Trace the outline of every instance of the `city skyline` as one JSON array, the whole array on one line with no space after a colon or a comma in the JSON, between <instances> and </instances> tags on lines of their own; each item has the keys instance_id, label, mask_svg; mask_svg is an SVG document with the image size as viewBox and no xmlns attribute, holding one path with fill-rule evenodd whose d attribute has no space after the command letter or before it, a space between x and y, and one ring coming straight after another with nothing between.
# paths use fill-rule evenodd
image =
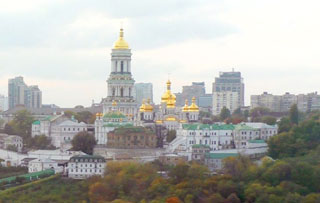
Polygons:
<instances>
[{"instance_id":1,"label":"city skyline","mask_svg":"<svg viewBox=\"0 0 320 203\"><path fill-rule=\"evenodd\" d=\"M0 94L8 94L8 79L22 75L28 84L38 84L42 91L44 104L53 103L63 107L70 107L80 104L86 106L90 105L93 98L97 103L108 94L106 81L110 71L110 54L122 20L126 38L132 50L132 71L136 82L152 82L154 87L154 99L157 104L161 95L165 90L165 83L169 76L172 82L173 92L182 92L182 85L188 85L194 82L205 82L207 93L211 93L211 86L219 72L230 71L234 68L242 74L246 88L245 93L245 106L250 104L250 95L259 94L266 91L276 95L288 92L294 94L314 92L320 90L316 78L320 73L319 67L320 61L315 55L320 44L316 37L320 35L317 8L319 4L316 0L301 4L297 1L271 1L258 3L250 1L236 2L203 1L199 3L188 1L183 3L176 1L157 3L158 8L156 12L149 11L153 4L146 2L135 11L130 0L119 7L119 3L99 1L93 6L82 1L78 4L56 1L30 1L28 6L24 3L18 4L14 1L5 3L1 10L0 22L3 30L10 30L10 32L0 34L0 57L1 61ZM70 13L71 6L76 6Z\"/></svg>"}]
</instances>

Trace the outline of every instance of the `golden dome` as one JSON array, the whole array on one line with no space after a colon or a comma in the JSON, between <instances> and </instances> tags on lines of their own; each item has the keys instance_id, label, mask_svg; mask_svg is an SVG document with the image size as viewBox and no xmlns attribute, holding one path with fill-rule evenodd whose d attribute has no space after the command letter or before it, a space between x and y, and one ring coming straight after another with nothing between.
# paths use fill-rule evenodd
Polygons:
<instances>
[{"instance_id":1,"label":"golden dome","mask_svg":"<svg viewBox=\"0 0 320 203\"><path fill-rule=\"evenodd\" d=\"M167 104L167 108L175 108L175 103L176 103L174 99L170 98L169 99L166 104Z\"/></svg>"},{"instance_id":2,"label":"golden dome","mask_svg":"<svg viewBox=\"0 0 320 203\"><path fill-rule=\"evenodd\" d=\"M189 110L188 101L186 98L185 103L185 104L182 110L184 112L188 112Z\"/></svg>"},{"instance_id":3,"label":"golden dome","mask_svg":"<svg viewBox=\"0 0 320 203\"><path fill-rule=\"evenodd\" d=\"M113 99L112 106L117 106L117 102L114 100Z\"/></svg>"},{"instance_id":4,"label":"golden dome","mask_svg":"<svg viewBox=\"0 0 320 203\"><path fill-rule=\"evenodd\" d=\"M171 82L169 79L166 84L167 86L167 91L163 94L161 98L161 102L164 102L169 103L167 102L172 103L174 103L175 106L176 100L175 102L176 98L176 96L175 95L171 93ZM171 101L169 102L169 100L173 100L175 101Z\"/></svg>"},{"instance_id":5,"label":"golden dome","mask_svg":"<svg viewBox=\"0 0 320 203\"><path fill-rule=\"evenodd\" d=\"M148 99L146 104L145 107L145 111L148 112L152 112L153 110L153 105L152 107L150 99Z\"/></svg>"},{"instance_id":6,"label":"golden dome","mask_svg":"<svg viewBox=\"0 0 320 203\"><path fill-rule=\"evenodd\" d=\"M165 118L165 121L178 121L178 119L176 117L172 116L167 116L169 117Z\"/></svg>"},{"instance_id":7,"label":"golden dome","mask_svg":"<svg viewBox=\"0 0 320 203\"><path fill-rule=\"evenodd\" d=\"M118 39L115 43L114 45L114 49L129 49L129 46L127 42L125 41L123 36L124 36L123 28L120 29L120 34Z\"/></svg>"},{"instance_id":8,"label":"golden dome","mask_svg":"<svg viewBox=\"0 0 320 203\"><path fill-rule=\"evenodd\" d=\"M192 99L192 103L189 107L189 112L198 112L199 111L199 107L195 104L196 100L194 96Z\"/></svg>"},{"instance_id":9,"label":"golden dome","mask_svg":"<svg viewBox=\"0 0 320 203\"><path fill-rule=\"evenodd\" d=\"M145 99L143 99L142 104L140 107L139 111L141 112L145 112L146 105L145 104Z\"/></svg>"}]
</instances>

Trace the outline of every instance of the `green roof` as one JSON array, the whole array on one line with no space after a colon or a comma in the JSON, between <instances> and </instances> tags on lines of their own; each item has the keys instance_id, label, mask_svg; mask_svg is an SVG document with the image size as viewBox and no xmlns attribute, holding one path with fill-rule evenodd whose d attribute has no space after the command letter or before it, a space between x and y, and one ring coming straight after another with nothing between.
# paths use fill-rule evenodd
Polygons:
<instances>
[{"instance_id":1,"label":"green roof","mask_svg":"<svg viewBox=\"0 0 320 203\"><path fill-rule=\"evenodd\" d=\"M252 143L262 143L260 144L265 143L267 143L263 140L250 140L247 142Z\"/></svg>"},{"instance_id":2,"label":"green roof","mask_svg":"<svg viewBox=\"0 0 320 203\"><path fill-rule=\"evenodd\" d=\"M128 118L123 114L119 112L119 113L114 112L110 112L106 114L102 117L105 118L126 118L124 119Z\"/></svg>"},{"instance_id":3,"label":"green roof","mask_svg":"<svg viewBox=\"0 0 320 203\"><path fill-rule=\"evenodd\" d=\"M114 128L119 127L129 127L134 125L132 123L124 122L122 123L108 123L103 125L103 127L116 127Z\"/></svg>"},{"instance_id":4,"label":"green roof","mask_svg":"<svg viewBox=\"0 0 320 203\"><path fill-rule=\"evenodd\" d=\"M183 129L188 130L207 130L205 129L212 130L234 130L234 125L230 124L224 124L220 125L216 124L184 124L182 125Z\"/></svg>"},{"instance_id":5,"label":"green roof","mask_svg":"<svg viewBox=\"0 0 320 203\"><path fill-rule=\"evenodd\" d=\"M35 121L31 124L36 125L40 125L40 121L38 120Z\"/></svg>"},{"instance_id":6,"label":"green roof","mask_svg":"<svg viewBox=\"0 0 320 203\"><path fill-rule=\"evenodd\" d=\"M21 175L8 177L6 178L0 179L0 183L5 182L11 182L16 180L16 177L22 177L28 179L29 181L31 177L33 179L39 177L37 176L46 175L54 175L55 171L52 169L48 169L46 170L45 170L37 172L29 173Z\"/></svg>"},{"instance_id":7,"label":"green roof","mask_svg":"<svg viewBox=\"0 0 320 203\"><path fill-rule=\"evenodd\" d=\"M242 123L242 124L235 125L235 130L259 130L254 128L253 128L247 125Z\"/></svg>"},{"instance_id":8,"label":"green roof","mask_svg":"<svg viewBox=\"0 0 320 203\"><path fill-rule=\"evenodd\" d=\"M206 158L213 159L223 159L229 157L234 157L238 156L238 153L206 153L205 156Z\"/></svg>"},{"instance_id":9,"label":"green roof","mask_svg":"<svg viewBox=\"0 0 320 203\"><path fill-rule=\"evenodd\" d=\"M195 144L191 146L193 147L191 148L210 148L210 146L209 145L199 144Z\"/></svg>"}]
</instances>

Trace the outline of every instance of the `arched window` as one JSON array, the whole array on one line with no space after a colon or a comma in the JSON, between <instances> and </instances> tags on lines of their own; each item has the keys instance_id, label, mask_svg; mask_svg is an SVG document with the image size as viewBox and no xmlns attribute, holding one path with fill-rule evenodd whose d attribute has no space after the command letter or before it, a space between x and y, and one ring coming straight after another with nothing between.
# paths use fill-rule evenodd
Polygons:
<instances>
[{"instance_id":1,"label":"arched window","mask_svg":"<svg viewBox=\"0 0 320 203\"><path fill-rule=\"evenodd\" d=\"M120 96L123 97L123 88L121 88L120 91Z\"/></svg>"},{"instance_id":2,"label":"arched window","mask_svg":"<svg viewBox=\"0 0 320 203\"><path fill-rule=\"evenodd\" d=\"M124 65L122 60L121 63L121 73L123 73Z\"/></svg>"}]
</instances>

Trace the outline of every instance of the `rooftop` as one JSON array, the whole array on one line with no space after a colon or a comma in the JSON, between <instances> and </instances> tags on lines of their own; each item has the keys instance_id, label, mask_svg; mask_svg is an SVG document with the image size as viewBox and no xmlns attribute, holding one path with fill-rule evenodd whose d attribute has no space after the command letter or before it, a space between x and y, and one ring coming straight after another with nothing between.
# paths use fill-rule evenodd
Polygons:
<instances>
[{"instance_id":1,"label":"rooftop","mask_svg":"<svg viewBox=\"0 0 320 203\"><path fill-rule=\"evenodd\" d=\"M238 156L238 153L206 153L205 156L206 158L215 159L222 159L230 157L234 157Z\"/></svg>"}]
</instances>

